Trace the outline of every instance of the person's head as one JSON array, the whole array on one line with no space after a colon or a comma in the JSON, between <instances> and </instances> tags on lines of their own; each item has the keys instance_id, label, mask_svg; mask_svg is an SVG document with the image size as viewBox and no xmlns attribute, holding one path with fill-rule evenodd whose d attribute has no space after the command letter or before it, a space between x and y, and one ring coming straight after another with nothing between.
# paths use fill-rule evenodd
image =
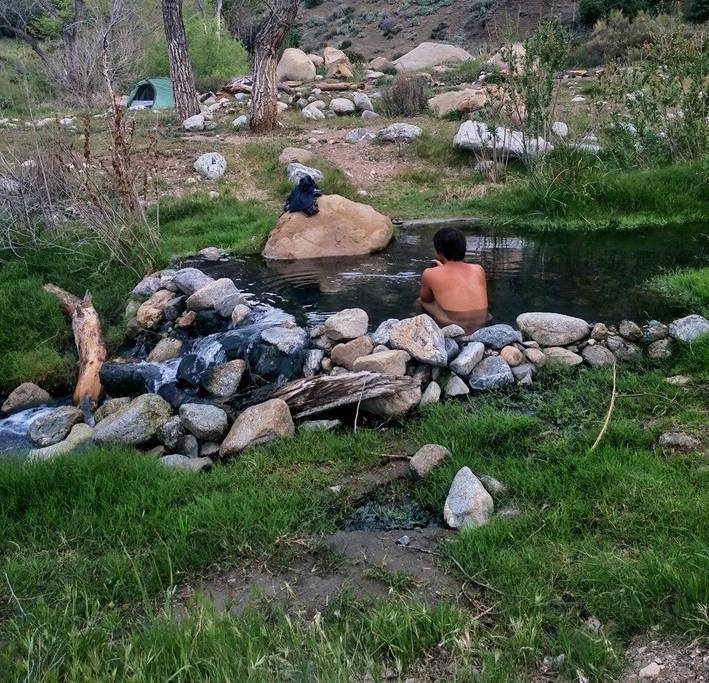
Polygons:
<instances>
[{"instance_id":1,"label":"person's head","mask_svg":"<svg viewBox=\"0 0 709 683\"><path fill-rule=\"evenodd\" d=\"M439 260L454 261L463 261L466 253L466 241L465 236L459 229L453 228L444 228L436 232L433 239L434 247Z\"/></svg>"}]
</instances>

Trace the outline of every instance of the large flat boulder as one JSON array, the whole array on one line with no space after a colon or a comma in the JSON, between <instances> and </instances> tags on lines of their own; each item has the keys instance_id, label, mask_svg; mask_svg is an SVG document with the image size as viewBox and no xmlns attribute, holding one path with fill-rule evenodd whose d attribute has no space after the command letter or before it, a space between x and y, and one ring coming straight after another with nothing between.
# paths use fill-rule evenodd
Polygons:
<instances>
[{"instance_id":1,"label":"large flat boulder","mask_svg":"<svg viewBox=\"0 0 709 683\"><path fill-rule=\"evenodd\" d=\"M554 149L553 145L543 138L524 135L522 131L509 129L501 126L491 130L483 121L463 121L454 139L454 145L459 148L481 154L495 150L512 158L537 158Z\"/></svg>"},{"instance_id":2,"label":"large flat boulder","mask_svg":"<svg viewBox=\"0 0 709 683\"><path fill-rule=\"evenodd\" d=\"M263 252L264 258L278 260L292 260L310 258L363 255L379 251L388 245L393 235L393 227L390 219L367 205L351 201L338 195L327 195L318 199L319 213L311 217L301 213L284 213L271 233Z\"/></svg>"},{"instance_id":3,"label":"large flat boulder","mask_svg":"<svg viewBox=\"0 0 709 683\"><path fill-rule=\"evenodd\" d=\"M332 78L349 79L353 78L353 68L349 58L342 50L332 47L324 47L323 54L324 65L326 69L327 76Z\"/></svg>"},{"instance_id":4,"label":"large flat boulder","mask_svg":"<svg viewBox=\"0 0 709 683\"><path fill-rule=\"evenodd\" d=\"M278 82L289 81L302 81L306 82L313 81L316 75L316 67L306 53L299 49L295 48L288 48L284 52L277 66L277 78Z\"/></svg>"},{"instance_id":5,"label":"large flat boulder","mask_svg":"<svg viewBox=\"0 0 709 683\"><path fill-rule=\"evenodd\" d=\"M424 42L393 62L397 72L416 72L449 63L462 62L473 59L472 55L462 48L446 43Z\"/></svg>"},{"instance_id":6,"label":"large flat boulder","mask_svg":"<svg viewBox=\"0 0 709 683\"><path fill-rule=\"evenodd\" d=\"M555 313L532 312L519 315L516 320L517 327L526 335L543 346L563 346L575 343L589 334L589 327L587 322L579 318Z\"/></svg>"},{"instance_id":7,"label":"large flat boulder","mask_svg":"<svg viewBox=\"0 0 709 683\"><path fill-rule=\"evenodd\" d=\"M487 95L485 89L481 88L472 89L467 87L466 89L441 93L429 99L428 102L429 107L438 117L443 117L453 112L470 113L483 108L487 102Z\"/></svg>"}]
</instances>

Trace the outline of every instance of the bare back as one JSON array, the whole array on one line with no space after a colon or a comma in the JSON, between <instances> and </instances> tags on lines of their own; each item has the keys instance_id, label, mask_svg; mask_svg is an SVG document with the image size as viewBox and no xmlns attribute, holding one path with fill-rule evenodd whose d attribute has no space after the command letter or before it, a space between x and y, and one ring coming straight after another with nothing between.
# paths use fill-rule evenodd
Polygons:
<instances>
[{"instance_id":1,"label":"bare back","mask_svg":"<svg viewBox=\"0 0 709 683\"><path fill-rule=\"evenodd\" d=\"M481 266L460 261L450 261L441 265L425 270L422 279L423 290L430 290L433 299L443 310L454 313L467 313L473 311L480 311L488 308L488 303L485 272ZM422 296L422 300L426 301L429 297Z\"/></svg>"}]
</instances>

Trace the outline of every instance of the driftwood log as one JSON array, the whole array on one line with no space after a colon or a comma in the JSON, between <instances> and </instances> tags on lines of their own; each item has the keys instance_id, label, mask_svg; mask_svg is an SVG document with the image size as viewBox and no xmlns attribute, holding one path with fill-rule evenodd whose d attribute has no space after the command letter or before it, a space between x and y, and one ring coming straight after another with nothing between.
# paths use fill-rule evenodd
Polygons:
<instances>
[{"instance_id":1,"label":"driftwood log","mask_svg":"<svg viewBox=\"0 0 709 683\"><path fill-rule=\"evenodd\" d=\"M74 402L86 412L95 409L102 392L102 388L99 373L102 366L106 359L106 348L103 338L100 320L98 314L93 305L91 295L88 291L82 300L66 291L52 284L46 284L44 290L58 299L61 308L70 319L79 359L79 374L73 397Z\"/></svg>"},{"instance_id":2,"label":"driftwood log","mask_svg":"<svg viewBox=\"0 0 709 683\"><path fill-rule=\"evenodd\" d=\"M390 396L399 392L413 389L419 385L418 381L409 376L393 376L368 372L357 372L339 375L324 375L296 380L282 386L273 394L272 398L280 398L286 402L294 416L302 418L325 412L332 409L370 399Z\"/></svg>"},{"instance_id":3,"label":"driftwood log","mask_svg":"<svg viewBox=\"0 0 709 683\"><path fill-rule=\"evenodd\" d=\"M315 86L323 91L339 91L358 90L360 86L356 83L338 82L320 82Z\"/></svg>"}]
</instances>

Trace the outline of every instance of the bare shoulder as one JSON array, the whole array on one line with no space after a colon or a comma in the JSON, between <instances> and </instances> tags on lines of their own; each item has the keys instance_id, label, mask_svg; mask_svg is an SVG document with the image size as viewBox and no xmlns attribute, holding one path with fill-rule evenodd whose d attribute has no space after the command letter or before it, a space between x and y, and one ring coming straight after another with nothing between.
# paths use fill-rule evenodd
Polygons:
<instances>
[{"instance_id":1,"label":"bare shoulder","mask_svg":"<svg viewBox=\"0 0 709 683\"><path fill-rule=\"evenodd\" d=\"M474 274L485 276L485 271L483 267L481 265L477 264L467 264L469 269L471 273L476 273Z\"/></svg>"}]
</instances>

